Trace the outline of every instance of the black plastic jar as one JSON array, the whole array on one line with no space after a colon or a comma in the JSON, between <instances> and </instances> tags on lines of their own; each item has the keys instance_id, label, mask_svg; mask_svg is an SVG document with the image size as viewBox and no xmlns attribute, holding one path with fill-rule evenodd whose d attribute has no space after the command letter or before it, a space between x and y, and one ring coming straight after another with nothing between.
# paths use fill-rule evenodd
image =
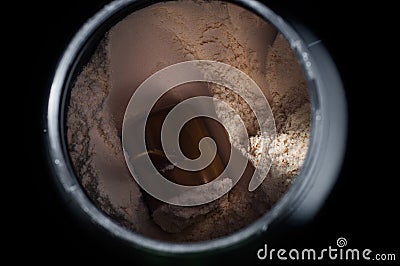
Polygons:
<instances>
[{"instance_id":1,"label":"black plastic jar","mask_svg":"<svg viewBox=\"0 0 400 266\"><path fill-rule=\"evenodd\" d=\"M308 155L299 175L286 193L273 208L254 223L231 235L210 241L186 244L170 243L151 239L128 230L118 224L96 207L84 192L73 169L67 146L65 121L70 89L78 70L86 63L105 32L121 19L134 11L150 5L158 1L144 1L122 0L108 4L83 26L71 41L57 67L50 91L43 137L45 138L51 171L60 193L69 207L82 222L99 229L100 234L110 235L113 242L123 243L126 247L151 253L177 256L193 254L201 255L218 252L245 244L261 235L268 235L278 228L306 222L312 218L320 208L336 181L344 154L346 138L346 105L342 85L335 66L320 40L299 24L287 22L258 1L232 1L259 15L275 26L288 41L295 52L307 79L311 103L311 136Z\"/></svg>"}]
</instances>

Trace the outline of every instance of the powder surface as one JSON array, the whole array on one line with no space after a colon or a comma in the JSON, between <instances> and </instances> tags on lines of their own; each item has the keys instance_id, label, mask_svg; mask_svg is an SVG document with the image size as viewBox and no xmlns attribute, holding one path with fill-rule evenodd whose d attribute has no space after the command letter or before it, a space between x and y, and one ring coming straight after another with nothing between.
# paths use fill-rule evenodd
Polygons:
<instances>
[{"instance_id":1,"label":"powder surface","mask_svg":"<svg viewBox=\"0 0 400 266\"><path fill-rule=\"evenodd\" d=\"M230 234L253 222L271 208L285 192L300 170L307 152L310 129L310 109L307 88L303 73L287 41L266 22L252 13L235 5L218 2L196 2L187 1L161 3L133 13L113 27L100 44L90 60L79 75L72 89L67 119L69 149L75 169L87 194L102 210L124 226L136 232L154 238L172 241L195 241L206 240ZM250 161L244 176L228 194L211 203L195 207L182 207L163 204L150 211L148 198L134 181L126 165L121 146L121 132L123 115L127 104L134 90L151 74L171 64L194 59L207 59L227 63L240 69L256 81L268 100L274 115L277 131L275 138L271 140L266 139L258 133L259 127L249 107L240 97L223 88L199 83L193 90L208 90L214 97L226 101L240 114L250 135L250 150L244 152ZM271 150L272 165L267 177L258 189L252 192L248 192L249 176L259 157L262 146L271 141L275 144L275 150ZM216 107L217 115L224 120L224 114ZM222 181L221 186L230 185Z\"/></svg>"}]
</instances>

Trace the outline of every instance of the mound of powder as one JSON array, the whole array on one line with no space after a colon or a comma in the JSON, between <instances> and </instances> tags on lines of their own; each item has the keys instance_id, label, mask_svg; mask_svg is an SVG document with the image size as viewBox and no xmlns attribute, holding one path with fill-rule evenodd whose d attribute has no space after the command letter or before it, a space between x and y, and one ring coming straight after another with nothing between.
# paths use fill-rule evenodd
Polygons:
<instances>
[{"instance_id":1,"label":"mound of powder","mask_svg":"<svg viewBox=\"0 0 400 266\"><path fill-rule=\"evenodd\" d=\"M67 119L69 149L75 170L88 195L98 207L124 226L138 233L154 238L172 241L198 241L211 239L233 233L251 223L269 210L285 192L299 172L306 156L310 132L310 111L308 91L302 71L287 41L266 22L254 14L238 6L221 2L181 1L156 4L131 14L112 28L104 38L87 64L78 76L72 89ZM183 207L163 204L151 210L151 202L135 182L126 165L121 144L121 133L123 114L132 93L149 75L171 64L194 59L207 59L227 63L238 68L255 80L269 101L275 119L277 134L273 140L266 140L259 134L254 115L242 99L229 91L216 86L208 86L213 96L227 102L240 114L250 135L250 149L246 154L250 162L245 172L250 173L257 164L261 148L268 141L274 143L275 150L270 151L272 165L267 177L259 188L252 192L248 191L249 178L241 178L230 192L212 203L194 207ZM224 114L216 112L223 118Z\"/></svg>"}]
</instances>

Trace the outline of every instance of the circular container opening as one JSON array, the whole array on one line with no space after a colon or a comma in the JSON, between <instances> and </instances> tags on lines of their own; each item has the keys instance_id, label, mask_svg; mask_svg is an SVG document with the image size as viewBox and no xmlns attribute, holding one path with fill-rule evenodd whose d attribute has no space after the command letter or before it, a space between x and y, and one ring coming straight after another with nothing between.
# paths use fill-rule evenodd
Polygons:
<instances>
[{"instance_id":1,"label":"circular container opening","mask_svg":"<svg viewBox=\"0 0 400 266\"><path fill-rule=\"evenodd\" d=\"M49 98L46 135L51 163L60 191L72 203L72 208L78 215L99 225L108 232L134 246L159 252L182 253L221 249L235 245L267 230L270 225L284 220L305 221L315 214L334 183L343 155L345 136L345 104L340 82L333 64L318 40L299 26L296 31L266 7L254 1L184 1L153 2L143 1L120 1L109 4L80 30L67 49L57 69ZM198 159L208 157L206 168ZM162 126L170 118L172 127ZM158 174L162 179L151 178Z\"/></svg>"}]
</instances>

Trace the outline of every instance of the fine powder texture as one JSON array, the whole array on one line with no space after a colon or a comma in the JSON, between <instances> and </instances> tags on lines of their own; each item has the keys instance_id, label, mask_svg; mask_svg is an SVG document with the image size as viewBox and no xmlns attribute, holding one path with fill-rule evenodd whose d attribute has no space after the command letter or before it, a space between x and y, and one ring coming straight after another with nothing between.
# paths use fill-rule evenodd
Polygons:
<instances>
[{"instance_id":1,"label":"fine powder texture","mask_svg":"<svg viewBox=\"0 0 400 266\"><path fill-rule=\"evenodd\" d=\"M178 242L207 240L230 234L248 225L267 212L280 199L299 172L306 156L310 132L310 105L306 83L300 66L287 41L266 22L252 13L235 5L218 2L185 1L156 4L132 14L112 28L104 38L87 64L78 76L72 89L67 117L68 141L72 162L84 189L96 205L119 223L136 232L152 238ZM121 132L123 115L130 97L134 91L148 76L171 64L193 59L205 59L223 62L238 68L255 80L269 101L276 123L276 136L272 141L276 149L269 153L272 159L271 169L261 186L252 192L248 191L249 178L241 178L229 193L211 203L194 207L182 207L164 204L150 211L147 197L135 182L126 165L121 144ZM250 135L250 150L245 152L251 163L245 171L250 172L257 162L261 148L268 141L258 134L258 126L248 105L238 96L223 88L207 85L213 96L227 102L240 114ZM219 112L216 105L217 114L223 120L224 114Z\"/></svg>"}]
</instances>

